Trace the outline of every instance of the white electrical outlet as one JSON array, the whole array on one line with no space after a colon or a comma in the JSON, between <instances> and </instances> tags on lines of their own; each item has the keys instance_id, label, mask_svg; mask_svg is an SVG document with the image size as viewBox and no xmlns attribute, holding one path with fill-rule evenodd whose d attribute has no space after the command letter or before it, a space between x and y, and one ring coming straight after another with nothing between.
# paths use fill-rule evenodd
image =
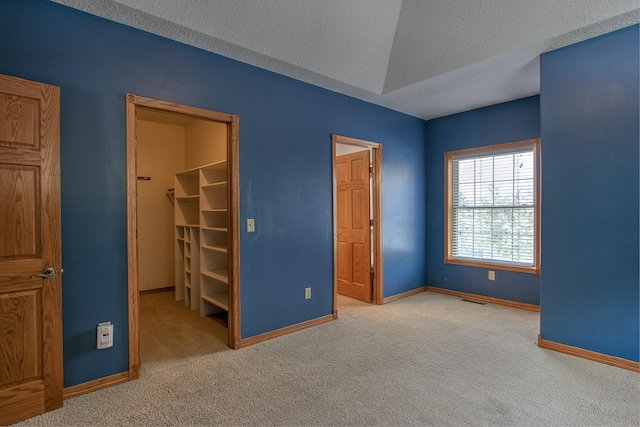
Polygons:
<instances>
[{"instance_id":1,"label":"white electrical outlet","mask_svg":"<svg viewBox=\"0 0 640 427\"><path fill-rule=\"evenodd\" d=\"M311 287L306 287L304 290L304 299L311 299Z\"/></svg>"},{"instance_id":2,"label":"white electrical outlet","mask_svg":"<svg viewBox=\"0 0 640 427\"><path fill-rule=\"evenodd\" d=\"M109 322L98 323L97 332L97 349L102 349L109 348L113 346L113 325Z\"/></svg>"},{"instance_id":3,"label":"white electrical outlet","mask_svg":"<svg viewBox=\"0 0 640 427\"><path fill-rule=\"evenodd\" d=\"M488 271L488 278L490 281L494 281L495 279L495 271Z\"/></svg>"}]
</instances>

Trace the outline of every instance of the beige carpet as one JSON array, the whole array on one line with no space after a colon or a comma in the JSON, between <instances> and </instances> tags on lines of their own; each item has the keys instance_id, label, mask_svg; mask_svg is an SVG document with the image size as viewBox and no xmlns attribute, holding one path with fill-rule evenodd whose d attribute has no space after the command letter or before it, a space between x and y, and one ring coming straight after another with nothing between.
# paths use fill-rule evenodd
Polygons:
<instances>
[{"instance_id":1,"label":"beige carpet","mask_svg":"<svg viewBox=\"0 0 640 427\"><path fill-rule=\"evenodd\" d=\"M143 296L141 320L142 369L141 379L65 401L65 408L26 421L19 425L325 425L564 425L587 426L640 425L640 379L636 373L537 348L539 314L490 304L478 305L440 294L426 293L382 306L371 306L341 297L338 320L237 351L229 350L224 345L226 331L215 321L202 317L171 301L171 293ZM162 320L161 312L166 312L168 321Z\"/></svg>"}]
</instances>

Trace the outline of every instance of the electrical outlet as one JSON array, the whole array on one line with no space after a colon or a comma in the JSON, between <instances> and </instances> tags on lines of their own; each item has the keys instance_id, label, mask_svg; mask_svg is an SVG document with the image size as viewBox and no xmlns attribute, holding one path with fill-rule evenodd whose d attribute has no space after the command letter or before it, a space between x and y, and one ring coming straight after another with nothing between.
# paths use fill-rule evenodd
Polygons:
<instances>
[{"instance_id":1,"label":"electrical outlet","mask_svg":"<svg viewBox=\"0 0 640 427\"><path fill-rule=\"evenodd\" d=\"M98 323L97 332L97 349L104 349L109 348L113 346L113 325L109 322Z\"/></svg>"},{"instance_id":2,"label":"electrical outlet","mask_svg":"<svg viewBox=\"0 0 640 427\"><path fill-rule=\"evenodd\" d=\"M495 280L495 271L488 271L488 280L493 281Z\"/></svg>"},{"instance_id":3,"label":"electrical outlet","mask_svg":"<svg viewBox=\"0 0 640 427\"><path fill-rule=\"evenodd\" d=\"M304 299L311 299L311 287L306 287L304 290Z\"/></svg>"}]
</instances>

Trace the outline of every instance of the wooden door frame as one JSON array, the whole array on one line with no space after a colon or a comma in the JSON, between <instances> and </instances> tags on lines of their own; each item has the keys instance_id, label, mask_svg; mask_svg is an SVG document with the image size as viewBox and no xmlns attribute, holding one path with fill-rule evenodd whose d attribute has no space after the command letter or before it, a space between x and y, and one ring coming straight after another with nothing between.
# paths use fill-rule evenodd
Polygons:
<instances>
[{"instance_id":1,"label":"wooden door frame","mask_svg":"<svg viewBox=\"0 0 640 427\"><path fill-rule=\"evenodd\" d=\"M373 166L374 170L373 175L373 185L372 189L373 199L373 212L374 228L373 232L374 270L374 283L372 287L372 303L379 305L383 304L383 270L382 233L381 192L382 158L382 144L380 143L332 134L332 186L333 208L333 300L333 312L334 318L337 318L337 278L338 274L337 259L337 245L338 241L337 226L337 188L336 165L336 145L341 144L367 148L371 149Z\"/></svg>"},{"instance_id":2,"label":"wooden door frame","mask_svg":"<svg viewBox=\"0 0 640 427\"><path fill-rule=\"evenodd\" d=\"M228 252L230 259L229 280L229 335L228 346L235 349L240 347L239 263L239 196L238 126L239 120L238 116L143 97L126 93L126 173L127 217L128 303L129 357L129 379L135 379L139 377L140 362L138 321L139 315L138 245L137 240L137 160L136 137L136 110L140 108L162 112L178 114L195 118L224 123L227 125L227 153L228 169L229 237Z\"/></svg>"}]
</instances>

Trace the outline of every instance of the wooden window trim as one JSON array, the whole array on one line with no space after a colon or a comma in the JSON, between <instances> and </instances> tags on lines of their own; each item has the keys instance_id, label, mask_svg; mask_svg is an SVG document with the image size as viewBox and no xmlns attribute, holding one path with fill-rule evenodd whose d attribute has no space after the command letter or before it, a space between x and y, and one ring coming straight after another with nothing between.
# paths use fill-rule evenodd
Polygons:
<instances>
[{"instance_id":1,"label":"wooden window trim","mask_svg":"<svg viewBox=\"0 0 640 427\"><path fill-rule=\"evenodd\" d=\"M445 199L444 208L444 263L490 269L510 271L532 274L540 274L541 257L540 246L541 225L540 214L541 199L540 192L540 138L532 139L467 149L444 152L444 168L445 173L444 192ZM533 148L535 161L534 172L534 262L532 267L527 267L500 263L492 260L484 261L480 260L458 259L452 257L452 233L453 193L453 159L461 157L473 157L492 152L517 150L522 148Z\"/></svg>"}]
</instances>

